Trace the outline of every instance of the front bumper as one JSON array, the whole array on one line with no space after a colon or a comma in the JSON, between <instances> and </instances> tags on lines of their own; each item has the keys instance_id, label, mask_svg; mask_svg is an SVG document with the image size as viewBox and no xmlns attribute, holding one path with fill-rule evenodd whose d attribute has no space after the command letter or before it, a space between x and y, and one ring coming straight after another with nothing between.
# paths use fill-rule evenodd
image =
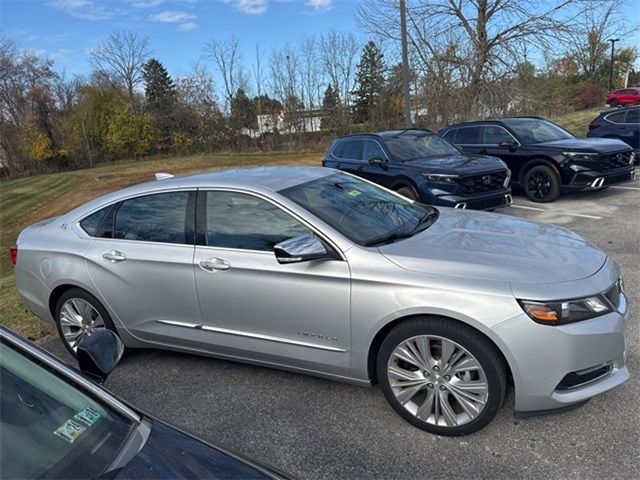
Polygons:
<instances>
[{"instance_id":1,"label":"front bumper","mask_svg":"<svg viewBox=\"0 0 640 480\"><path fill-rule=\"evenodd\" d=\"M633 181L635 178L635 167L630 166L604 172L592 170L582 171L575 173L573 172L567 184L561 186L561 191L580 191L597 190L612 185Z\"/></svg>"},{"instance_id":2,"label":"front bumper","mask_svg":"<svg viewBox=\"0 0 640 480\"><path fill-rule=\"evenodd\" d=\"M627 355L624 328L629 315L628 304L625 297L620 304L619 311L591 319L559 326L549 326L535 323L524 313L495 327L494 331L504 343L507 357L513 376L515 391L515 412L545 411L565 408L585 401L594 396L609 390L625 382L630 377L625 363ZM585 375L585 381L567 389L562 386L568 374L585 371L607 364L607 371L593 379Z\"/></svg>"},{"instance_id":3,"label":"front bumper","mask_svg":"<svg viewBox=\"0 0 640 480\"><path fill-rule=\"evenodd\" d=\"M449 193L437 193L426 202L432 205L465 209L482 210L492 210L498 208L506 207L512 204L511 188L498 190L487 194L468 196L470 195L457 195Z\"/></svg>"}]
</instances>

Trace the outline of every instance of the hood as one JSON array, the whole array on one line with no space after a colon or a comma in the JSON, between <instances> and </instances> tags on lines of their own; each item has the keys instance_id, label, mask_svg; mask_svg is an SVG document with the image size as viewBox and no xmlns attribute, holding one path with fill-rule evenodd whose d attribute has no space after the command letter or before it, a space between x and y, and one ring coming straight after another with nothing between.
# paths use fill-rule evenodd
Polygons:
<instances>
[{"instance_id":1,"label":"hood","mask_svg":"<svg viewBox=\"0 0 640 480\"><path fill-rule=\"evenodd\" d=\"M478 279L525 283L551 283L576 280L590 276L599 270L606 261L606 255L581 237L567 229L519 219L507 215L442 208L438 221L418 235L378 248L383 255L400 267L412 271Z\"/></svg>"},{"instance_id":2,"label":"hood","mask_svg":"<svg viewBox=\"0 0 640 480\"><path fill-rule=\"evenodd\" d=\"M150 435L142 449L123 468L102 477L105 478L130 479L157 479L161 478L172 479L201 478L214 479L263 479L280 478L278 474L226 453L182 432L160 422L154 421Z\"/></svg>"},{"instance_id":3,"label":"hood","mask_svg":"<svg viewBox=\"0 0 640 480\"><path fill-rule=\"evenodd\" d=\"M566 151L593 152L603 154L617 152L626 150L630 150L630 147L625 143L618 139L598 138L574 138L562 140L552 141L539 144L529 145L536 147L550 147L554 149L561 149Z\"/></svg>"},{"instance_id":4,"label":"hood","mask_svg":"<svg viewBox=\"0 0 640 480\"><path fill-rule=\"evenodd\" d=\"M425 172L445 174L457 174L461 176L475 174L481 174L498 170L503 170L507 168L505 164L498 158L490 156L478 155L467 155L461 154L442 157L427 157L404 162L401 164L413 167Z\"/></svg>"}]
</instances>

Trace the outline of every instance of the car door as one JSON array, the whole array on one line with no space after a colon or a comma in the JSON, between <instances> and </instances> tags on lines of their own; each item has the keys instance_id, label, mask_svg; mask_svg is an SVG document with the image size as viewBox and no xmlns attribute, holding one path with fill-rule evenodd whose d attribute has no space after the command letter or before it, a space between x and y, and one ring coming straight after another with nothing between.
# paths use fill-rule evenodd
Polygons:
<instances>
[{"instance_id":1,"label":"car door","mask_svg":"<svg viewBox=\"0 0 640 480\"><path fill-rule=\"evenodd\" d=\"M481 144L481 126L462 126L453 130L453 133L449 132L445 135L445 138L461 148L465 153L474 154L480 154L484 147Z\"/></svg>"},{"instance_id":2,"label":"car door","mask_svg":"<svg viewBox=\"0 0 640 480\"><path fill-rule=\"evenodd\" d=\"M198 237L203 237L202 245L196 245L194 266L202 323L200 328L192 330L192 334L205 347L216 353L343 375L349 373L350 321L350 272L347 262L342 260L321 260L283 264L278 263L273 251L274 244L313 231L309 226L274 202L255 194L233 191L209 190L199 192L198 209Z\"/></svg>"},{"instance_id":3,"label":"car door","mask_svg":"<svg viewBox=\"0 0 640 480\"><path fill-rule=\"evenodd\" d=\"M365 139L363 144L362 163L363 163L360 176L386 187L390 187L393 183L393 176L390 172L391 165L388 156L379 142L374 139ZM383 163L378 163L380 161Z\"/></svg>"},{"instance_id":4,"label":"car door","mask_svg":"<svg viewBox=\"0 0 640 480\"><path fill-rule=\"evenodd\" d=\"M519 178L520 169L524 159L519 149L520 144L508 130L499 125L485 125L480 132L480 141L483 148L481 150L484 154L500 158L504 161L512 172L514 178Z\"/></svg>"},{"instance_id":5,"label":"car door","mask_svg":"<svg viewBox=\"0 0 640 480\"><path fill-rule=\"evenodd\" d=\"M364 168L364 163L362 159L363 145L364 143L362 139L356 138L343 140L336 152L340 155L335 166L334 167L346 172L362 176Z\"/></svg>"},{"instance_id":6,"label":"car door","mask_svg":"<svg viewBox=\"0 0 640 480\"><path fill-rule=\"evenodd\" d=\"M86 254L88 271L102 302L116 315L115 321L120 323L135 335L145 340L180 343L181 330L171 326L168 322L199 323L200 319L193 268L194 242L193 228L195 205L195 191L180 190L133 197L113 205L103 222L97 237L91 243Z\"/></svg>"},{"instance_id":7,"label":"car door","mask_svg":"<svg viewBox=\"0 0 640 480\"><path fill-rule=\"evenodd\" d=\"M624 141L636 150L640 148L640 108L632 108L626 112L626 114L621 135L621 139Z\"/></svg>"}]
</instances>

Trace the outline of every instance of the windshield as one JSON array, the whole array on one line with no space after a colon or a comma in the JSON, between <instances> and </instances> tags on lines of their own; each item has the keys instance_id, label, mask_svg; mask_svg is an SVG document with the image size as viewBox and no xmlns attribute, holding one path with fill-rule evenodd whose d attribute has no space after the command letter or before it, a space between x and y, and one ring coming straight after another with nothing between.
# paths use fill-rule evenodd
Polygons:
<instances>
[{"instance_id":1,"label":"windshield","mask_svg":"<svg viewBox=\"0 0 640 480\"><path fill-rule=\"evenodd\" d=\"M1 393L0 416L1 420L0 441L0 478L93 478L98 476L110 463L128 435L133 424L106 406L98 402L40 364L25 356L18 350L3 341L0 345L0 375Z\"/></svg>"},{"instance_id":2,"label":"windshield","mask_svg":"<svg viewBox=\"0 0 640 480\"><path fill-rule=\"evenodd\" d=\"M532 144L562 140L574 138L574 136L560 127L548 121L539 119L526 119L512 119L504 121L510 129L514 131L522 144Z\"/></svg>"},{"instance_id":3,"label":"windshield","mask_svg":"<svg viewBox=\"0 0 640 480\"><path fill-rule=\"evenodd\" d=\"M436 134L427 132L423 132L419 134L398 134L397 136L385 138L385 143L395 160L401 162L414 160L429 157L441 157L457 155L461 153L456 147Z\"/></svg>"},{"instance_id":4,"label":"windshield","mask_svg":"<svg viewBox=\"0 0 640 480\"><path fill-rule=\"evenodd\" d=\"M436 220L438 213L435 208L412 202L382 188L348 175L337 173L288 188L278 192L298 204L328 224L354 242L366 246L380 245L410 236L428 227Z\"/></svg>"}]
</instances>

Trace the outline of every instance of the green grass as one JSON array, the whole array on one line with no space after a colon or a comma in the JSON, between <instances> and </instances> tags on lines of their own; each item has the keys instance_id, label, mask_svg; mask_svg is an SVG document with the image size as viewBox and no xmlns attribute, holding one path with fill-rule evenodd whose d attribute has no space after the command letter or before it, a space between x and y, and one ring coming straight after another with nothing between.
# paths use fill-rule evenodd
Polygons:
<instances>
[{"instance_id":1,"label":"green grass","mask_svg":"<svg viewBox=\"0 0 640 480\"><path fill-rule=\"evenodd\" d=\"M608 107L604 106L570 113L553 118L551 120L577 136L581 137L585 137L588 131L588 126L592 120L596 118L599 114Z\"/></svg>"},{"instance_id":2,"label":"green grass","mask_svg":"<svg viewBox=\"0 0 640 480\"><path fill-rule=\"evenodd\" d=\"M0 182L0 323L31 339L38 339L54 331L53 327L25 310L19 301L15 287L13 268L9 260L8 249L15 241L19 232L27 226L40 220L61 214L102 194L130 185L153 179L153 173L161 171L181 174L210 169L259 164L320 164L321 153L229 153L178 157L156 158L140 161L129 160L109 163L85 170L33 176Z\"/></svg>"}]
</instances>

